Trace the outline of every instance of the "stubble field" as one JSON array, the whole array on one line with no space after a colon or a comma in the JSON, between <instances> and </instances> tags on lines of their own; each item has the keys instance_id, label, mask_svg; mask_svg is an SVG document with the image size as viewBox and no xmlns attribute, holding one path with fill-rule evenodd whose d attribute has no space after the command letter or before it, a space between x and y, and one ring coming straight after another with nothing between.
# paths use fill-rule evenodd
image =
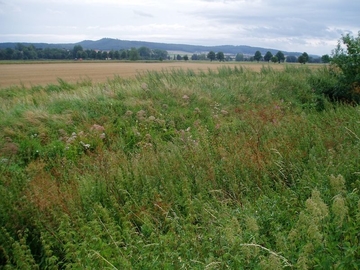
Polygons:
<instances>
[{"instance_id":1,"label":"stubble field","mask_svg":"<svg viewBox=\"0 0 360 270\"><path fill-rule=\"evenodd\" d=\"M85 79L89 79L93 82L104 82L117 76L125 78L135 77L136 75L145 73L148 71L159 71L166 70L170 71L175 69L190 69L197 71L217 70L220 66L231 66L229 67L239 66L254 71L260 71L263 65L269 65L275 69L283 69L283 65L262 63L245 63L233 62L229 63L209 62L162 62L158 63L112 62L74 62L40 63L12 63L0 64L0 88L5 88L11 86L22 84L27 87L37 85L44 85L56 83L58 78L74 83Z\"/></svg>"}]
</instances>

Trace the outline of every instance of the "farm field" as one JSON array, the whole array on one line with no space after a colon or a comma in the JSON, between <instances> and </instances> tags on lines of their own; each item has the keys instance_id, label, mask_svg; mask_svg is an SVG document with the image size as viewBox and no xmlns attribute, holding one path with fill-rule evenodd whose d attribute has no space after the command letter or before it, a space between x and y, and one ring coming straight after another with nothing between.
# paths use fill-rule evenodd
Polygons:
<instances>
[{"instance_id":1,"label":"farm field","mask_svg":"<svg viewBox=\"0 0 360 270\"><path fill-rule=\"evenodd\" d=\"M22 63L0 64L0 88L23 84L27 87L34 85L44 85L57 83L57 79L59 78L72 83L86 79L91 79L92 82L105 82L117 75L124 78L134 77L148 71L157 71L177 69L191 69L195 71L199 71L216 70L220 67L225 65L230 67L239 66L256 71L260 71L261 67L269 65L275 69L283 69L284 65L271 64L265 63L243 63L233 62L229 63L209 62L173 62L143 63L130 62L126 63L122 62L101 62L97 63L85 62L57 63Z\"/></svg>"}]
</instances>

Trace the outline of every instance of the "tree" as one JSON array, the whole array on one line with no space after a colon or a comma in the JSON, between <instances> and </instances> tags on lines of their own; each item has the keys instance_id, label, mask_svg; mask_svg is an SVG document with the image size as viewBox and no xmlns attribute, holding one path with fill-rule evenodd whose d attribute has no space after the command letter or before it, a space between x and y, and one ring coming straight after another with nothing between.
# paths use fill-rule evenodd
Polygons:
<instances>
[{"instance_id":1,"label":"tree","mask_svg":"<svg viewBox=\"0 0 360 270\"><path fill-rule=\"evenodd\" d=\"M129 52L129 59L132 61L136 61L140 59L139 53L137 49L133 47L132 47Z\"/></svg>"},{"instance_id":2,"label":"tree","mask_svg":"<svg viewBox=\"0 0 360 270\"><path fill-rule=\"evenodd\" d=\"M291 63L296 63L298 59L297 58L296 56L292 55L288 55L286 58L286 62Z\"/></svg>"},{"instance_id":3,"label":"tree","mask_svg":"<svg viewBox=\"0 0 360 270\"><path fill-rule=\"evenodd\" d=\"M305 63L310 61L309 55L305 52L302 54L305 60Z\"/></svg>"},{"instance_id":4,"label":"tree","mask_svg":"<svg viewBox=\"0 0 360 270\"><path fill-rule=\"evenodd\" d=\"M235 61L244 61L244 55L241 53L237 53L236 58L235 56Z\"/></svg>"},{"instance_id":5,"label":"tree","mask_svg":"<svg viewBox=\"0 0 360 270\"><path fill-rule=\"evenodd\" d=\"M91 59L96 59L96 56L97 54L95 50L89 50L88 49L87 54Z\"/></svg>"},{"instance_id":6,"label":"tree","mask_svg":"<svg viewBox=\"0 0 360 270\"><path fill-rule=\"evenodd\" d=\"M12 48L6 48L5 52L5 56L6 60L9 60L13 59L13 56L15 52Z\"/></svg>"},{"instance_id":7,"label":"tree","mask_svg":"<svg viewBox=\"0 0 360 270\"><path fill-rule=\"evenodd\" d=\"M274 63L278 62L278 60L277 56L273 56L271 59L272 62Z\"/></svg>"},{"instance_id":8,"label":"tree","mask_svg":"<svg viewBox=\"0 0 360 270\"><path fill-rule=\"evenodd\" d=\"M101 59L103 60L108 59L108 52L106 51L102 51Z\"/></svg>"},{"instance_id":9,"label":"tree","mask_svg":"<svg viewBox=\"0 0 360 270\"><path fill-rule=\"evenodd\" d=\"M223 52L219 52L216 54L216 58L221 62L222 61L224 61L225 57L224 58L224 53Z\"/></svg>"},{"instance_id":10,"label":"tree","mask_svg":"<svg viewBox=\"0 0 360 270\"><path fill-rule=\"evenodd\" d=\"M128 58L128 51L126 50L122 50L120 54L120 59L122 59L123 60Z\"/></svg>"},{"instance_id":11,"label":"tree","mask_svg":"<svg viewBox=\"0 0 360 270\"><path fill-rule=\"evenodd\" d=\"M24 48L23 52L24 56L24 59L35 59L37 58L37 54L34 47L26 47L28 48Z\"/></svg>"},{"instance_id":12,"label":"tree","mask_svg":"<svg viewBox=\"0 0 360 270\"><path fill-rule=\"evenodd\" d=\"M321 58L321 62L324 63L329 63L330 61L330 57L327 53L325 56L324 54Z\"/></svg>"},{"instance_id":13,"label":"tree","mask_svg":"<svg viewBox=\"0 0 360 270\"><path fill-rule=\"evenodd\" d=\"M139 48L138 51L139 54L141 59L149 60L151 57L152 51L148 48L144 46L143 46Z\"/></svg>"},{"instance_id":14,"label":"tree","mask_svg":"<svg viewBox=\"0 0 360 270\"><path fill-rule=\"evenodd\" d=\"M300 64L304 64L309 61L309 57L307 53L305 51L303 54L298 57L298 61Z\"/></svg>"},{"instance_id":15,"label":"tree","mask_svg":"<svg viewBox=\"0 0 360 270\"><path fill-rule=\"evenodd\" d=\"M199 58L197 54L194 54L191 56L191 60L199 60Z\"/></svg>"},{"instance_id":16,"label":"tree","mask_svg":"<svg viewBox=\"0 0 360 270\"><path fill-rule=\"evenodd\" d=\"M120 52L117 50L116 50L113 55L114 59L115 59L119 60L120 58Z\"/></svg>"},{"instance_id":17,"label":"tree","mask_svg":"<svg viewBox=\"0 0 360 270\"><path fill-rule=\"evenodd\" d=\"M167 59L168 57L168 52L166 50L154 49L152 52L152 58L155 59L159 60L162 59Z\"/></svg>"},{"instance_id":18,"label":"tree","mask_svg":"<svg viewBox=\"0 0 360 270\"><path fill-rule=\"evenodd\" d=\"M307 53L305 51L303 54L298 57L298 62L302 64L304 64L309 61L309 57Z\"/></svg>"},{"instance_id":19,"label":"tree","mask_svg":"<svg viewBox=\"0 0 360 270\"><path fill-rule=\"evenodd\" d=\"M301 54L298 58L298 62L301 64L305 64L306 62L305 57L302 55Z\"/></svg>"},{"instance_id":20,"label":"tree","mask_svg":"<svg viewBox=\"0 0 360 270\"><path fill-rule=\"evenodd\" d=\"M207 58L211 60L209 61L211 61L215 60L216 56L215 52L214 51L210 51L207 55Z\"/></svg>"},{"instance_id":21,"label":"tree","mask_svg":"<svg viewBox=\"0 0 360 270\"><path fill-rule=\"evenodd\" d=\"M184 55L183 59L186 61L190 60L189 59L188 55Z\"/></svg>"},{"instance_id":22,"label":"tree","mask_svg":"<svg viewBox=\"0 0 360 270\"><path fill-rule=\"evenodd\" d=\"M111 59L112 59L116 58L114 56L114 52L115 54L114 50L112 50L108 53L108 57Z\"/></svg>"},{"instance_id":23,"label":"tree","mask_svg":"<svg viewBox=\"0 0 360 270\"><path fill-rule=\"evenodd\" d=\"M181 55L178 54L176 58L178 61L182 60L182 59Z\"/></svg>"},{"instance_id":24,"label":"tree","mask_svg":"<svg viewBox=\"0 0 360 270\"><path fill-rule=\"evenodd\" d=\"M77 56L81 55L81 52L83 52L83 47L80 45L75 45L73 49L73 58L80 58Z\"/></svg>"},{"instance_id":25,"label":"tree","mask_svg":"<svg viewBox=\"0 0 360 270\"><path fill-rule=\"evenodd\" d=\"M264 57L264 60L267 62L269 62L273 56L273 54L269 51L268 50Z\"/></svg>"},{"instance_id":26,"label":"tree","mask_svg":"<svg viewBox=\"0 0 360 270\"><path fill-rule=\"evenodd\" d=\"M284 54L280 51L279 50L275 56L277 57L278 61L278 63L282 62L286 59L285 58Z\"/></svg>"},{"instance_id":27,"label":"tree","mask_svg":"<svg viewBox=\"0 0 360 270\"><path fill-rule=\"evenodd\" d=\"M254 61L255 59L258 63L262 58L262 55L260 51L256 51L254 57Z\"/></svg>"}]
</instances>

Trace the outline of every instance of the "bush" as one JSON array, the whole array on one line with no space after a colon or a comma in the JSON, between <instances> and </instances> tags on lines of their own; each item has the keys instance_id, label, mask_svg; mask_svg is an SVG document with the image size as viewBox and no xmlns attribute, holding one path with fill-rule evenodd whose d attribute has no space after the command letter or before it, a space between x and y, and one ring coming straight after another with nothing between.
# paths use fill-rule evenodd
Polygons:
<instances>
[{"instance_id":1,"label":"bush","mask_svg":"<svg viewBox=\"0 0 360 270\"><path fill-rule=\"evenodd\" d=\"M334 51L328 76L328 80L324 80L323 77L319 80L312 78L312 85L317 93L321 94L333 101L337 101L360 104L360 30L358 33L358 37L353 37L348 34L342 37L339 41L337 46Z\"/></svg>"}]
</instances>

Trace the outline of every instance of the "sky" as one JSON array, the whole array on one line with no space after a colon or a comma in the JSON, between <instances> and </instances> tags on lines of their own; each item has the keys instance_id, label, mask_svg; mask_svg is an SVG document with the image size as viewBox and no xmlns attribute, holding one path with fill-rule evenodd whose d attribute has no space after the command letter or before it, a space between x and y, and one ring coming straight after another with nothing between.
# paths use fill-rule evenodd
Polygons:
<instances>
[{"instance_id":1,"label":"sky","mask_svg":"<svg viewBox=\"0 0 360 270\"><path fill-rule=\"evenodd\" d=\"M123 0L0 0L0 42L18 42L75 43L84 40L97 40L105 37L115 39L211 46L216 45L244 45L268 48L286 51L305 52L318 55L330 54L343 34L357 35L360 28L360 0L131 0L127 1Z\"/></svg>"}]
</instances>

